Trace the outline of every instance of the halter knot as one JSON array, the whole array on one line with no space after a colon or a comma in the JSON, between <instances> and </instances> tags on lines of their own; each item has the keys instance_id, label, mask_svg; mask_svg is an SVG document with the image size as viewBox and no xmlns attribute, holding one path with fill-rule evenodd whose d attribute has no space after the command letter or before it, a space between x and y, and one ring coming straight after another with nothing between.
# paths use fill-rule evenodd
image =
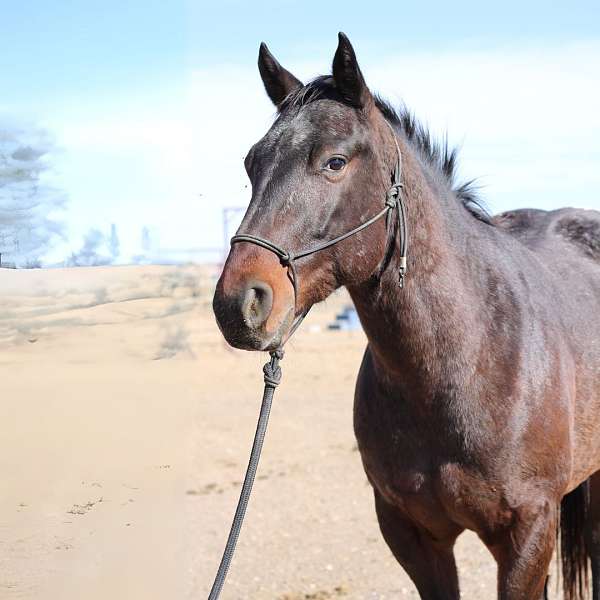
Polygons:
<instances>
[{"instance_id":1,"label":"halter knot","mask_svg":"<svg viewBox=\"0 0 600 600\"><path fill-rule=\"evenodd\" d=\"M393 184L388 190L386 194L386 200L385 205L391 208L396 207L398 199L400 195L400 191L403 187L403 184L400 182Z\"/></svg>"},{"instance_id":2,"label":"halter knot","mask_svg":"<svg viewBox=\"0 0 600 600\"><path fill-rule=\"evenodd\" d=\"M280 261L283 266L287 266L291 264L294 259L294 254L288 251L283 253L280 256Z\"/></svg>"},{"instance_id":3,"label":"halter knot","mask_svg":"<svg viewBox=\"0 0 600 600\"><path fill-rule=\"evenodd\" d=\"M281 368L277 367L275 370L271 369L270 363L266 363L263 368L264 376L264 382L266 387L276 388L279 384L281 380Z\"/></svg>"},{"instance_id":4,"label":"halter knot","mask_svg":"<svg viewBox=\"0 0 600 600\"><path fill-rule=\"evenodd\" d=\"M270 356L273 358L277 359L278 361L283 359L284 355L284 349L282 348L278 348L278 349L270 351Z\"/></svg>"},{"instance_id":5,"label":"halter knot","mask_svg":"<svg viewBox=\"0 0 600 600\"><path fill-rule=\"evenodd\" d=\"M271 360L263 366L264 382L266 387L276 388L279 384L281 380L282 374L281 368L279 366L279 362L283 357L284 352L283 349L278 349L270 352Z\"/></svg>"}]
</instances>

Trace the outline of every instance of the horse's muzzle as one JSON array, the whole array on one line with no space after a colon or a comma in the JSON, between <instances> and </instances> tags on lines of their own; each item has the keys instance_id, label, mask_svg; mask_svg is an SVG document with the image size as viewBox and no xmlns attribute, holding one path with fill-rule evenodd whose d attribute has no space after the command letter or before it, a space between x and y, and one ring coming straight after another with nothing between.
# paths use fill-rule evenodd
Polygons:
<instances>
[{"instance_id":1,"label":"horse's muzzle","mask_svg":"<svg viewBox=\"0 0 600 600\"><path fill-rule=\"evenodd\" d=\"M251 350L271 350L277 348L289 328L294 317L294 306L290 283L286 279L286 271L276 263L266 265L267 270L253 268L250 273L245 269L237 269L235 263L228 261L218 282L213 300L213 308L218 325L228 343L237 348Z\"/></svg>"}]
</instances>

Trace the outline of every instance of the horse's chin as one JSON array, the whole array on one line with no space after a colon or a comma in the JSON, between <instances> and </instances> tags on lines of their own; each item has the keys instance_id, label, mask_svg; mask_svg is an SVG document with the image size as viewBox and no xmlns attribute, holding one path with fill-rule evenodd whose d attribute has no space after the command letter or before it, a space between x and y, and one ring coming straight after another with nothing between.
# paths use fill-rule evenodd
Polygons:
<instances>
[{"instance_id":1,"label":"horse's chin","mask_svg":"<svg viewBox=\"0 0 600 600\"><path fill-rule=\"evenodd\" d=\"M287 340L289 333L294 322L295 314L294 307L290 307L279 323L274 333L264 341L263 346L258 350L269 351L274 351L281 347Z\"/></svg>"},{"instance_id":2,"label":"horse's chin","mask_svg":"<svg viewBox=\"0 0 600 600\"><path fill-rule=\"evenodd\" d=\"M294 321L294 310L292 306L281 319L274 329L270 331L266 331L264 327L255 330L247 328L239 329L232 331L221 330L228 344L237 349L249 351L265 351L269 352L278 349L286 341Z\"/></svg>"}]
</instances>

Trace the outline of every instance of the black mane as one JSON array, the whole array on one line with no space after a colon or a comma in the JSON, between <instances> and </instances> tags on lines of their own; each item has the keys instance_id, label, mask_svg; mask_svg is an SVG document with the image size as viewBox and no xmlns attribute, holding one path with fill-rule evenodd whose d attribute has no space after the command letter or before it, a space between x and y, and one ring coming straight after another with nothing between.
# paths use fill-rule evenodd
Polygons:
<instances>
[{"instance_id":1,"label":"black mane","mask_svg":"<svg viewBox=\"0 0 600 600\"><path fill-rule=\"evenodd\" d=\"M488 224L492 224L492 220L483 200L479 196L474 180L463 182L456 182L458 149L449 147L447 138L441 141L434 139L426 126L420 122L408 108L402 105L397 110L388 102L379 96L375 96L375 104L387 121L404 134L406 138L419 153L422 158L441 176L455 196L473 217ZM319 76L304 86L295 90L285 98L279 108L280 112L289 109L298 109L319 99L330 99L345 102L336 89L331 76Z\"/></svg>"}]
</instances>

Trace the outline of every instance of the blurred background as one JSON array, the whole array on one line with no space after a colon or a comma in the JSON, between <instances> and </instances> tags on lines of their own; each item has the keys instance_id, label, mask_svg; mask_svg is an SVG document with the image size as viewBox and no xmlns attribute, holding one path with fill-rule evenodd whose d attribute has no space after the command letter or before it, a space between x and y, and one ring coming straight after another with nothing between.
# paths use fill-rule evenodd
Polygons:
<instances>
[{"instance_id":1,"label":"blurred background","mask_svg":"<svg viewBox=\"0 0 600 600\"><path fill-rule=\"evenodd\" d=\"M0 12L0 268L0 405L0 598L55 600L205 598L212 582L240 488L259 402L263 356L228 349L210 311L212 294L229 242L251 194L242 161L249 147L263 135L275 116L255 67L259 43L264 40L281 63L303 81L329 71L340 29L349 35L369 86L394 103L404 102L437 134L460 146L460 175L476 179L492 213L519 207L553 208L569 205L600 210L600 3L583 1L377 3L293 1L158 2L153 0L3 3ZM295 600L417 598L417 593L382 541L352 431L353 386L366 341L346 296L342 290L314 310L289 345L255 491L223 598ZM495 564L475 536L467 534L458 541L458 559L464 598L490 598L495 596Z\"/></svg>"}]
</instances>

